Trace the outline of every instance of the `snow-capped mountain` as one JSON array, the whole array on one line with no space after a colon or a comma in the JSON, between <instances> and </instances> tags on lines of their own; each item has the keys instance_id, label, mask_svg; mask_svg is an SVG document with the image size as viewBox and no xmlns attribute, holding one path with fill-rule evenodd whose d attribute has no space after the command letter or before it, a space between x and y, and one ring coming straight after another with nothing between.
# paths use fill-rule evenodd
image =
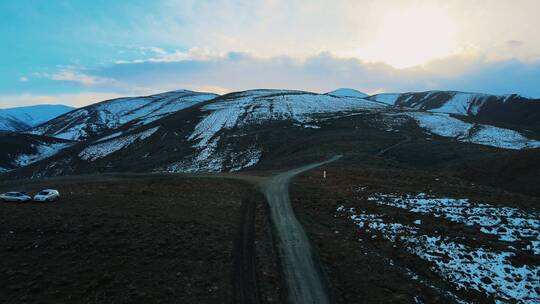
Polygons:
<instances>
[{"instance_id":1,"label":"snow-capped mountain","mask_svg":"<svg viewBox=\"0 0 540 304\"><path fill-rule=\"evenodd\" d=\"M195 92L186 90L180 90L150 96L122 98L105 101L78 109L65 114L37 127L32 130L33 134L43 135L72 140L84 140L101 134L106 131L115 129L128 124L134 127L146 124L170 114L202 102L210 100L216 97L216 94Z\"/></svg>"},{"instance_id":2,"label":"snow-capped mountain","mask_svg":"<svg viewBox=\"0 0 540 304\"><path fill-rule=\"evenodd\" d=\"M255 144L249 147L243 156L235 155L235 166L227 167L227 159L231 158L230 154L219 152L218 146L223 145L224 131L264 124L274 121L287 121L305 128L319 128L318 121L329 115L335 116L357 111L374 111L384 108L384 105L355 97L338 97L331 95L319 94L297 91L253 90L227 95L201 108L204 115L187 139L197 152L194 158L188 159L169 166L169 170L178 171L195 171L204 170L214 171L231 170L235 171L255 164L262 155L260 148ZM235 151L234 147L230 147L230 151Z\"/></svg>"},{"instance_id":3,"label":"snow-capped mountain","mask_svg":"<svg viewBox=\"0 0 540 304\"><path fill-rule=\"evenodd\" d=\"M183 172L206 171L235 171L250 167L258 163L265 150L262 131L260 140L251 137L253 130L261 128L265 130L272 125L284 125L297 129L314 130L320 128L318 124L326 120L357 113L377 112L387 107L383 104L356 97L338 97L330 95L288 90L251 90L224 95L207 102L188 107L173 114L159 118L149 117L148 122L142 123L130 123L129 128L123 127L94 136L73 148L73 153L55 159L47 164L41 169L45 175L57 171L58 167L77 172L100 169L126 170L128 164L133 169L135 163L138 170Z\"/></svg>"},{"instance_id":4,"label":"snow-capped mountain","mask_svg":"<svg viewBox=\"0 0 540 304\"><path fill-rule=\"evenodd\" d=\"M378 94L368 97L368 99L394 106L431 112L452 114L466 116L473 116L490 122L522 125L531 125L535 127L540 126L540 99L530 99L515 94L509 95L492 95L476 93L470 93L451 91L426 91L428 92L406 93L399 94L389 93Z\"/></svg>"},{"instance_id":5,"label":"snow-capped mountain","mask_svg":"<svg viewBox=\"0 0 540 304\"><path fill-rule=\"evenodd\" d=\"M25 131L42 123L61 115L74 109L75 108L63 105L34 105L36 106L16 107L17 108L0 109L0 130L18 132Z\"/></svg>"},{"instance_id":6,"label":"snow-capped mountain","mask_svg":"<svg viewBox=\"0 0 540 304\"><path fill-rule=\"evenodd\" d=\"M340 88L325 94L330 95L338 97L353 97L364 98L369 96L369 95L359 91L353 89L347 88Z\"/></svg>"},{"instance_id":7,"label":"snow-capped mountain","mask_svg":"<svg viewBox=\"0 0 540 304\"><path fill-rule=\"evenodd\" d=\"M471 145L504 149L527 149L540 147L540 133L514 125L510 128L492 124L476 118L486 111L489 101L498 97L451 92L391 94L381 94L365 98L346 95L356 95L348 92L320 94L289 90L250 90L223 95L178 91L137 98L123 98L103 102L70 112L36 128L34 132L80 141L67 151L31 165L27 172L34 177L103 171L176 172L215 171L237 171L268 163L282 157L304 153L328 144L332 151L356 153L358 149L374 149L382 143L405 137L424 142L439 141L458 147L475 150ZM479 106L478 101L482 98L486 99L477 111L458 112L464 107ZM513 97L509 96L505 103L530 106L534 101L511 101ZM539 111L531 111L529 115L538 115ZM466 116L462 113L478 113ZM414 94L424 94L421 98ZM444 101L436 104L434 100Z\"/></svg>"}]
</instances>

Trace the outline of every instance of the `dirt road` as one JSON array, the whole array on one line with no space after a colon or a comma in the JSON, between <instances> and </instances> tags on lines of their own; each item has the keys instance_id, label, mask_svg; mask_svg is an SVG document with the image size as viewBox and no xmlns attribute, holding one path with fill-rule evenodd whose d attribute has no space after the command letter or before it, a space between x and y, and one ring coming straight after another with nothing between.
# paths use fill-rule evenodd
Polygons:
<instances>
[{"instance_id":1,"label":"dirt road","mask_svg":"<svg viewBox=\"0 0 540 304\"><path fill-rule=\"evenodd\" d=\"M271 217L276 235L277 246L287 290L289 302L297 304L306 303L319 303L323 304L332 302L327 284L318 258L313 253L310 242L302 226L298 221L291 206L288 187L290 181L294 176L317 167L335 161L342 156L336 156L326 161L305 166L282 173L271 178L266 182L261 187L270 207Z\"/></svg>"},{"instance_id":2,"label":"dirt road","mask_svg":"<svg viewBox=\"0 0 540 304\"><path fill-rule=\"evenodd\" d=\"M379 151L376 155L377 156L382 156L389 151L395 148L411 141L412 138L408 135L404 135L405 138L397 143L387 147Z\"/></svg>"}]
</instances>

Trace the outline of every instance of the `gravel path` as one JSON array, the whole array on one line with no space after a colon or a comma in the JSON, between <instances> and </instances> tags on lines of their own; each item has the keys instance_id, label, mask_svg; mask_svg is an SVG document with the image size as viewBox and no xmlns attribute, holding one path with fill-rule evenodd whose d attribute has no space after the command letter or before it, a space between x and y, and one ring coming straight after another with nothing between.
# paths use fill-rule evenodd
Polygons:
<instances>
[{"instance_id":1,"label":"gravel path","mask_svg":"<svg viewBox=\"0 0 540 304\"><path fill-rule=\"evenodd\" d=\"M323 162L308 165L282 173L273 177L262 185L262 190L270 207L271 217L276 235L277 245L287 289L289 302L297 304L306 303L332 303L330 293L318 257L314 254L309 240L302 226L297 219L291 206L288 187L291 179L295 176L304 172L334 161L342 156L335 156Z\"/></svg>"}]
</instances>

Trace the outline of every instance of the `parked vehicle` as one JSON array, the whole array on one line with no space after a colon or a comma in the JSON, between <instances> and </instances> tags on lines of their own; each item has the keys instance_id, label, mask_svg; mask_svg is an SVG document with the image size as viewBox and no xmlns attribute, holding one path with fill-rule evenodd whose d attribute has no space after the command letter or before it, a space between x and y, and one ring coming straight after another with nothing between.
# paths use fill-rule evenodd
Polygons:
<instances>
[{"instance_id":1,"label":"parked vehicle","mask_svg":"<svg viewBox=\"0 0 540 304\"><path fill-rule=\"evenodd\" d=\"M60 197L59 191L54 189L46 189L41 191L34 196L34 201L43 202L50 202L58 200Z\"/></svg>"},{"instance_id":2,"label":"parked vehicle","mask_svg":"<svg viewBox=\"0 0 540 304\"><path fill-rule=\"evenodd\" d=\"M22 192L8 192L6 193L0 194L0 201L7 202L25 202L29 201L33 198L26 193Z\"/></svg>"}]
</instances>

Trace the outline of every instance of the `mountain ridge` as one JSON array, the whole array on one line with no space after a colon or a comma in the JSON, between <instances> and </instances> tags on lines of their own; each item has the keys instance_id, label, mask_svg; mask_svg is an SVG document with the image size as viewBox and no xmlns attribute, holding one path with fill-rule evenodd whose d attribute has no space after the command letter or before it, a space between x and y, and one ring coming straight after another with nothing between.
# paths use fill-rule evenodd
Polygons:
<instances>
[{"instance_id":1,"label":"mountain ridge","mask_svg":"<svg viewBox=\"0 0 540 304\"><path fill-rule=\"evenodd\" d=\"M209 93L202 93L186 90L178 90L145 96L117 98L96 103L71 111L53 119L32 129L31 133L39 135L51 136L71 140L83 140L97 135L107 130L113 129L130 123L137 124L144 124L195 104L209 100L218 96L217 94Z\"/></svg>"},{"instance_id":2,"label":"mountain ridge","mask_svg":"<svg viewBox=\"0 0 540 304\"><path fill-rule=\"evenodd\" d=\"M49 120L75 109L75 108L69 106L58 104L44 104L42 105L37 105L0 109L0 130L17 132L26 131L33 127L34 127Z\"/></svg>"},{"instance_id":3,"label":"mountain ridge","mask_svg":"<svg viewBox=\"0 0 540 304\"><path fill-rule=\"evenodd\" d=\"M23 168L11 168L23 175L37 177L108 171L165 172L236 171L262 167L270 167L287 154L299 155L312 153L332 142L346 154L368 153L386 141L401 141L406 137L429 146L430 142L440 142L464 151L488 151L530 149L540 147L540 133L526 129L523 124L506 127L482 120L486 110L482 109L475 115L466 115L431 110L443 107L447 100L440 97L471 93L443 92L403 93L408 95L394 97L401 104L396 106L380 101L380 94L367 97L338 96L295 90L274 90L256 89L220 95L180 90L147 96L113 99L71 111L40 126L32 131L35 135L53 138L75 140L48 158L30 163ZM516 106L533 104L529 100L521 105L514 100L510 103ZM428 94L435 97L435 101L425 99ZM341 138L347 138L348 142L341 142Z\"/></svg>"}]
</instances>

